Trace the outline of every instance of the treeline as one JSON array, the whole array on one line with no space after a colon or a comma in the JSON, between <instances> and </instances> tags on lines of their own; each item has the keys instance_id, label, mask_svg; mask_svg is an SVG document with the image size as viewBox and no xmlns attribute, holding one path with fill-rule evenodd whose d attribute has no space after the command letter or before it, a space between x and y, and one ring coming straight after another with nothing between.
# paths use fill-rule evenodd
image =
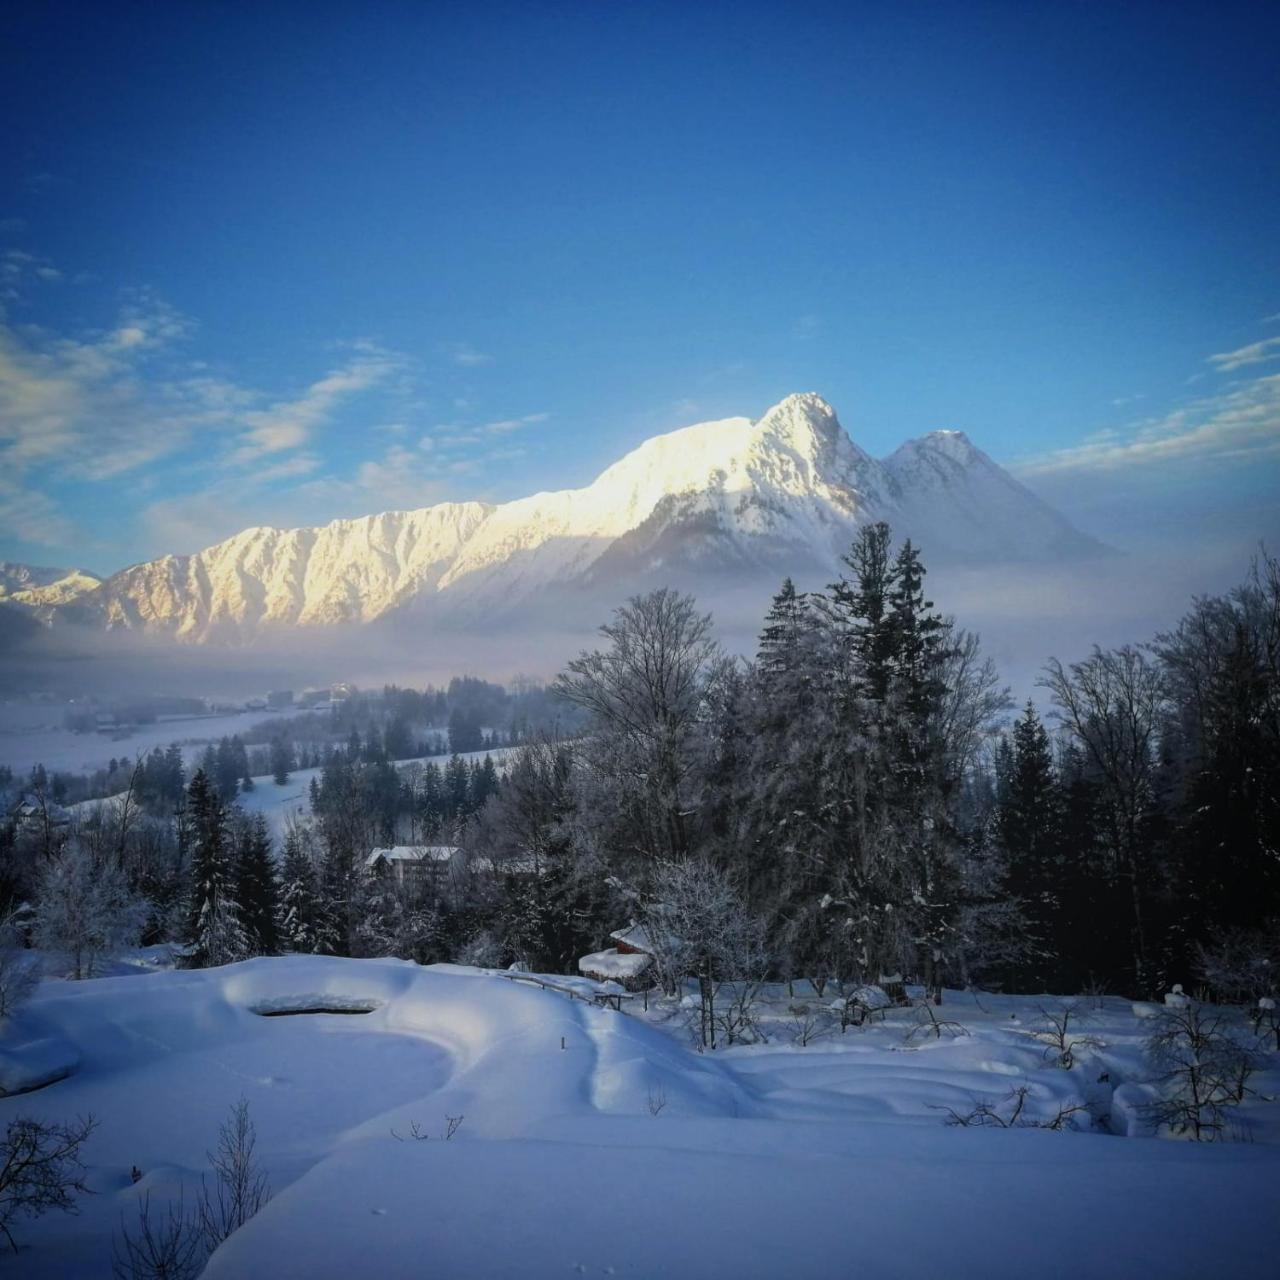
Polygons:
<instances>
[{"instance_id":1,"label":"treeline","mask_svg":"<svg viewBox=\"0 0 1280 1280\"><path fill-rule=\"evenodd\" d=\"M324 748L310 793L312 815L274 849L264 824L236 810L240 752L217 747L171 805L110 805L61 835L6 829L0 902L38 901L63 845L118 875L146 909L146 938L182 940L194 964L289 949L527 966L565 973L631 920L647 926L664 986L695 973L706 998L724 978L856 983L916 981L931 989L977 982L1018 990L1101 988L1147 996L1203 976L1222 994L1261 994L1274 987L1280 956L1280 570L1265 556L1235 592L1196 601L1178 627L1143 646L1097 651L1075 663L1049 662L1041 678L1047 719L1029 702L1018 713L977 640L928 601L920 552L879 524L860 531L836 583L809 595L784 582L768 613L752 660L729 658L693 599L667 589L630 600L547 692L575 714L579 734L536 734L496 768L491 759L395 767L384 736L353 729L347 742ZM409 876L369 868L370 850L393 844L456 846Z\"/></svg>"},{"instance_id":2,"label":"treeline","mask_svg":"<svg viewBox=\"0 0 1280 1280\"><path fill-rule=\"evenodd\" d=\"M352 691L327 712L272 718L208 745L199 762L226 801L253 788L252 778L270 775L283 785L294 770L319 768L335 748L353 748L365 762L396 761L487 751L515 745L545 733L570 735L579 729L583 718L534 678L516 678L509 687L471 677L455 677L443 688L411 689L390 685L377 692ZM22 785L62 805L115 796L132 788L142 805L162 812L177 803L182 785L173 762L182 752L177 743L136 756L113 757L105 768L86 773L50 771L38 763L23 780L16 779L8 768L0 769L0 796L16 792Z\"/></svg>"},{"instance_id":3,"label":"treeline","mask_svg":"<svg viewBox=\"0 0 1280 1280\"><path fill-rule=\"evenodd\" d=\"M387 760L364 760L354 748L330 753L310 789L311 820L290 827L275 859L262 815L247 818L223 797L202 768L191 781L182 818L187 868L185 893L174 897L186 914L169 924L174 936L185 944L187 962L199 966L288 951L358 956L399 955L425 963L463 956L479 928L479 915L471 908L473 883L462 857L429 858L425 866L436 874L401 881L387 866L369 867L371 851L403 841L413 847L452 844L498 792L500 783L492 758L469 762L455 755L443 769L432 763L398 770Z\"/></svg>"},{"instance_id":4,"label":"treeline","mask_svg":"<svg viewBox=\"0 0 1280 1280\"><path fill-rule=\"evenodd\" d=\"M1041 678L1050 723L1029 702L1010 725L1010 698L974 638L925 599L921 558L909 542L894 552L886 525L863 529L845 562L848 572L824 592L804 596L787 581L772 603L753 662L728 661L692 600L667 591L631 601L603 631L604 646L571 662L555 691L590 714L590 730L575 743L522 753L483 819L480 835L496 853L535 850L543 874L519 885L492 922L504 958L562 970L630 918L646 922L652 939L679 938L678 963L713 980L736 966L767 977L868 982L904 976L931 987L980 981L1018 990L1078 991L1088 986L1155 996L1175 982L1211 981L1220 995L1275 993L1280 950L1280 570L1264 555L1236 591L1196 601L1176 629L1141 646L1096 651L1076 663L1049 662Z\"/></svg>"},{"instance_id":5,"label":"treeline","mask_svg":"<svg viewBox=\"0 0 1280 1280\"><path fill-rule=\"evenodd\" d=\"M277 848L264 815L247 813L235 800L234 770L227 796L212 773L199 766L173 806L144 808L140 767L131 792L65 824L36 823L0 827L0 925L41 946L66 953L73 977L90 976L103 956L135 944L179 943L188 964L203 966L290 950L361 956L399 954L425 962L450 959L464 951L476 930L464 860L446 861L437 879L406 884L368 868L369 854L378 846L456 841L500 788L492 758L468 761L455 754L443 768L431 762L398 770L384 758L369 759L356 742L327 752L320 775L310 783L311 816L292 827Z\"/></svg>"},{"instance_id":6,"label":"treeline","mask_svg":"<svg viewBox=\"0 0 1280 1280\"><path fill-rule=\"evenodd\" d=\"M465 753L516 744L542 732L572 732L576 718L573 708L564 707L540 681L518 677L507 686L472 677L453 677L443 689L430 685L421 690L389 685L378 691L354 691L335 702L328 713L301 715L264 721L242 734L245 745L266 744L282 736L299 748L316 748L358 735L362 742L379 744L389 759L405 759L451 752Z\"/></svg>"}]
</instances>

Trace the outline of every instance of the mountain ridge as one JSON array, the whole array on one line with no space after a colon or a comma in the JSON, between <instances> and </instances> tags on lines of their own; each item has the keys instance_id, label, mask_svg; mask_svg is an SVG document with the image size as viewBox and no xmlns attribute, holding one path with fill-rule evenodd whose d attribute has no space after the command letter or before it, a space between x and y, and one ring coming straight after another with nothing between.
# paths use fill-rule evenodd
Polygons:
<instances>
[{"instance_id":1,"label":"mountain ridge","mask_svg":"<svg viewBox=\"0 0 1280 1280\"><path fill-rule=\"evenodd\" d=\"M190 642L243 641L269 629L375 622L405 608L442 608L453 616L477 619L518 610L555 591L609 588L622 595L628 581L688 570L748 574L803 564L834 568L858 525L883 518L939 560L1058 559L1096 555L1104 550L1000 468L961 432L935 432L907 442L886 459L876 460L850 438L830 405L814 392L788 396L756 420L740 417L695 424L643 441L582 488L547 491L502 504L452 502L289 529L257 525L191 555L169 555L128 567L51 612L52 620L162 633Z\"/></svg>"}]
</instances>

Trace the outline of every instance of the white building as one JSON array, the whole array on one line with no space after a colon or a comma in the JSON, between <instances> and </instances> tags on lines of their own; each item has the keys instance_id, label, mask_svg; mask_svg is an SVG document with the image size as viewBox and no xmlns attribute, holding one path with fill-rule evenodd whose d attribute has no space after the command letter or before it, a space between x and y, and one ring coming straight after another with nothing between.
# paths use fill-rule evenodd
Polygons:
<instances>
[{"instance_id":1,"label":"white building","mask_svg":"<svg viewBox=\"0 0 1280 1280\"><path fill-rule=\"evenodd\" d=\"M454 846L419 846L395 846L373 849L364 862L370 873L391 872L398 884L420 887L438 884L448 874L462 850Z\"/></svg>"}]
</instances>

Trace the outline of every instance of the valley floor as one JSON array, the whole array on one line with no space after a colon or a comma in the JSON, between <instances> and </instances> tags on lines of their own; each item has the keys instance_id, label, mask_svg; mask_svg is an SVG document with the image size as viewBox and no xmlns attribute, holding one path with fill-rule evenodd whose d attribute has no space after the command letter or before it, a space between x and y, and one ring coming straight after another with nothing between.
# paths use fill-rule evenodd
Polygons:
<instances>
[{"instance_id":1,"label":"valley floor","mask_svg":"<svg viewBox=\"0 0 1280 1280\"><path fill-rule=\"evenodd\" d=\"M1274 1276L1280 1249L1280 1104L1280 1057L1253 1078L1260 1097L1241 1107L1236 1141L1205 1145L1147 1137L1140 1119L1144 1009L1116 999L1079 1004L1080 1032L1099 1040L1064 1071L1031 1034L1063 1000L948 993L938 1014L960 1025L940 1037L917 1030L918 1011L894 1010L866 1029L829 1027L807 1047L794 1040L825 1002L771 991L764 1043L699 1054L691 1047L686 1010L669 1001L617 1013L494 972L397 962L286 956L198 972L155 972L74 983L50 980L0 1034L0 1077L15 1088L24 1064L62 1064L71 1074L44 1089L0 1099L0 1125L21 1114L58 1122L91 1112L100 1123L85 1147L91 1191L75 1217L57 1214L15 1224L24 1249L6 1263L26 1278L110 1276L113 1233L136 1221L139 1198L193 1200L228 1107L247 1098L274 1194L266 1208L213 1254L208 1277L658 1277L1111 1277ZM1078 1131L949 1127L946 1107L964 1115L982 1100L1008 1115L1009 1090L1028 1086L1024 1117L1045 1121L1076 1104ZM449 1117L464 1117L453 1141L441 1140ZM282 1018L263 1014L317 1008L329 1011Z\"/></svg>"}]
</instances>

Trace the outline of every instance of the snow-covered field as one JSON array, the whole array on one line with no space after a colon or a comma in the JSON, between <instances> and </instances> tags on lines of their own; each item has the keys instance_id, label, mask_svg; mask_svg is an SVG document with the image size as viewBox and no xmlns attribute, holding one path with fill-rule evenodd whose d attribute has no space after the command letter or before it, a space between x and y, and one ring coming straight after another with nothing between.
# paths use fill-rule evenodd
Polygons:
<instances>
[{"instance_id":1,"label":"snow-covered field","mask_svg":"<svg viewBox=\"0 0 1280 1280\"><path fill-rule=\"evenodd\" d=\"M232 714L175 718L138 726L120 738L105 733L76 733L61 726L61 706L8 702L0 703L0 766L9 766L18 777L27 774L34 765L42 764L51 772L89 773L106 766L111 758L130 757L178 742L182 744L188 765L195 761L209 742L244 732L264 722L281 717L280 711L246 711Z\"/></svg>"},{"instance_id":2,"label":"snow-covered field","mask_svg":"<svg viewBox=\"0 0 1280 1280\"><path fill-rule=\"evenodd\" d=\"M275 1196L213 1255L209 1277L770 1277L1272 1277L1280 1251L1278 1104L1257 1100L1243 1110L1248 1141L1209 1146L1103 1132L948 1128L942 1106L963 1111L1029 1084L1029 1114L1042 1119L1079 1100L1124 1131L1146 1027L1123 1000L1081 1007L1081 1031L1103 1042L1063 1071L1028 1034L1056 1001L948 993L941 1012L969 1034L907 1039L919 1013L892 1010L881 1023L796 1046L784 1000L775 1002L769 1044L704 1054L692 1051L681 1013L667 1005L622 1014L484 971L398 962L287 956L198 972L162 972L73 983L49 980L0 1037L7 1059L62 1057L73 1073L41 1091L0 1099L0 1123L22 1114L60 1121L91 1111L100 1123L85 1148L91 1189L76 1218L55 1214L18 1225L25 1251L11 1262L25 1278L109 1276L112 1232L136 1216L138 1197L193 1196L227 1108L247 1098ZM369 1013L262 1017L274 1009L368 1007ZM1263 1095L1280 1091L1275 1057L1254 1082ZM466 1117L452 1142L438 1140L450 1116ZM407 1137L415 1123L431 1140Z\"/></svg>"}]
</instances>

